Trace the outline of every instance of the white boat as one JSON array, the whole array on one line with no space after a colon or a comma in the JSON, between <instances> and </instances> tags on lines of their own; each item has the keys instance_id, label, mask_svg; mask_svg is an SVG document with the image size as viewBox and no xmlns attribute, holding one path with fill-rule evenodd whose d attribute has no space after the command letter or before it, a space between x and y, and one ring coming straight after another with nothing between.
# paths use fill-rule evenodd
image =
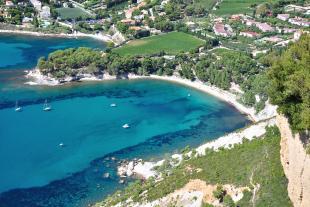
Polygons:
<instances>
[{"instance_id":1,"label":"white boat","mask_svg":"<svg viewBox=\"0 0 310 207\"><path fill-rule=\"evenodd\" d=\"M123 129L130 128L129 124L125 124L121 127L125 128Z\"/></svg>"},{"instance_id":2,"label":"white boat","mask_svg":"<svg viewBox=\"0 0 310 207\"><path fill-rule=\"evenodd\" d=\"M64 145L65 144L61 143L60 142L59 147L64 147Z\"/></svg>"},{"instance_id":3,"label":"white boat","mask_svg":"<svg viewBox=\"0 0 310 207\"><path fill-rule=\"evenodd\" d=\"M110 104L111 107L115 107L118 106L114 103Z\"/></svg>"},{"instance_id":4,"label":"white boat","mask_svg":"<svg viewBox=\"0 0 310 207\"><path fill-rule=\"evenodd\" d=\"M191 95L189 92L187 96L190 97Z\"/></svg>"},{"instance_id":5,"label":"white boat","mask_svg":"<svg viewBox=\"0 0 310 207\"><path fill-rule=\"evenodd\" d=\"M46 99L43 107L43 111L50 111L52 108L51 107L47 102L47 101Z\"/></svg>"},{"instance_id":6,"label":"white boat","mask_svg":"<svg viewBox=\"0 0 310 207\"><path fill-rule=\"evenodd\" d=\"M22 107L18 106L18 101L16 101L15 111L17 112L21 112L22 111Z\"/></svg>"}]
</instances>

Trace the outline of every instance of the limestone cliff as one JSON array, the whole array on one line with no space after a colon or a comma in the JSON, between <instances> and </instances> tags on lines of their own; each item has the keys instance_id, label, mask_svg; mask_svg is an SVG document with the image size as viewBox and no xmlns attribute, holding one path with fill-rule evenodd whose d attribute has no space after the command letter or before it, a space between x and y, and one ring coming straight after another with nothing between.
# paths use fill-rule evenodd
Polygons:
<instances>
[{"instance_id":1,"label":"limestone cliff","mask_svg":"<svg viewBox=\"0 0 310 207\"><path fill-rule=\"evenodd\" d=\"M298 134L294 135L290 129L288 121L284 116L278 115L277 118L277 124L281 133L281 160L286 176L288 179L288 193L294 207L310 207L310 155L307 155L305 150L304 145L300 138Z\"/></svg>"}]
</instances>

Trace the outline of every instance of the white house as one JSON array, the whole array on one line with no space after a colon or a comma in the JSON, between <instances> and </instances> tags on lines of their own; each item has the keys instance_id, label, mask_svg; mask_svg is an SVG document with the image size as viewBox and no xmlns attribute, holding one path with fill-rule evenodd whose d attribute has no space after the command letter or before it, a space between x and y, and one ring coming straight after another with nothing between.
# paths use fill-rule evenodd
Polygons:
<instances>
[{"instance_id":1,"label":"white house","mask_svg":"<svg viewBox=\"0 0 310 207\"><path fill-rule=\"evenodd\" d=\"M288 21L292 24L300 26L309 27L310 25L310 23L307 19L299 17L294 17L296 18L290 18Z\"/></svg>"},{"instance_id":2,"label":"white house","mask_svg":"<svg viewBox=\"0 0 310 207\"><path fill-rule=\"evenodd\" d=\"M50 7L46 6L44 6L43 5L42 10L40 13L40 17L43 19L49 19L51 14L50 11Z\"/></svg>"},{"instance_id":3,"label":"white house","mask_svg":"<svg viewBox=\"0 0 310 207\"><path fill-rule=\"evenodd\" d=\"M255 38L259 36L259 34L255 32L247 31L243 31L245 32L240 32L240 34L238 35L247 37L251 38Z\"/></svg>"},{"instance_id":4,"label":"white house","mask_svg":"<svg viewBox=\"0 0 310 207\"><path fill-rule=\"evenodd\" d=\"M283 21L287 21L288 20L290 15L288 14L279 14L278 13L277 18Z\"/></svg>"},{"instance_id":5,"label":"white house","mask_svg":"<svg viewBox=\"0 0 310 207\"><path fill-rule=\"evenodd\" d=\"M30 0L30 1L33 6L37 11L41 11L42 5L42 3L40 1L36 0Z\"/></svg>"},{"instance_id":6,"label":"white house","mask_svg":"<svg viewBox=\"0 0 310 207\"><path fill-rule=\"evenodd\" d=\"M263 32L270 32L274 31L274 28L269 25L270 24L264 23L256 23L255 26Z\"/></svg>"},{"instance_id":7,"label":"white house","mask_svg":"<svg viewBox=\"0 0 310 207\"><path fill-rule=\"evenodd\" d=\"M33 20L33 18L29 17L24 17L22 21L22 23L31 23Z\"/></svg>"}]
</instances>

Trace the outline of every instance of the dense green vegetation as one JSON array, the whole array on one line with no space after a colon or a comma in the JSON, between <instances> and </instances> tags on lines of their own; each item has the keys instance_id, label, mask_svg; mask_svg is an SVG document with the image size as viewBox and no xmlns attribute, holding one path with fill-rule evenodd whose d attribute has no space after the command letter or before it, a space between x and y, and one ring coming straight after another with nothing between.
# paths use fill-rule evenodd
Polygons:
<instances>
[{"instance_id":1,"label":"dense green vegetation","mask_svg":"<svg viewBox=\"0 0 310 207\"><path fill-rule=\"evenodd\" d=\"M165 34L154 36L138 40L134 40L123 46L114 50L117 53L121 55L143 55L156 54L163 51L169 54L175 54L181 51L188 51L196 48L200 45L203 45L203 41L197 38L185 33L179 32L173 32Z\"/></svg>"},{"instance_id":2,"label":"dense green vegetation","mask_svg":"<svg viewBox=\"0 0 310 207\"><path fill-rule=\"evenodd\" d=\"M278 110L289 118L290 123L293 130L301 131L310 129L310 35L303 35L299 41L292 45L278 57L274 58L272 66L268 72L271 83L269 94L272 103L279 106Z\"/></svg>"},{"instance_id":3,"label":"dense green vegetation","mask_svg":"<svg viewBox=\"0 0 310 207\"><path fill-rule=\"evenodd\" d=\"M180 52L176 55L167 58L164 51L157 49L155 53L151 55L135 56L130 53L126 53L127 55L120 54L117 50L108 51L104 53L95 50L84 48L78 49L70 49L51 53L47 59L41 58L38 63L38 67L44 75L49 74L60 79L68 76L72 76L78 78L83 73L98 75L105 73L112 75L121 76L130 73L141 75L148 75L152 74L161 75L171 75L176 72L182 77L186 79L193 80L198 79L202 81L216 86L223 89L228 90L231 86L231 82L238 83L245 92L240 99L241 102L250 106L255 106L258 111L264 108L264 104L267 99L266 88L268 81L262 70L252 58L245 53L227 50L216 50L200 55L197 48L185 53ZM203 47L207 50L213 42L207 41ZM169 33L173 38L175 34L188 35L183 33ZM255 95L259 95L260 101L256 102ZM154 51L156 45L154 41L154 45L150 48ZM138 48L145 46L137 45ZM135 47L134 51L139 52ZM122 46L118 50L123 50ZM163 36L154 36L158 38Z\"/></svg>"},{"instance_id":4,"label":"dense green vegetation","mask_svg":"<svg viewBox=\"0 0 310 207\"><path fill-rule=\"evenodd\" d=\"M166 164L164 168L160 170L163 172L163 180L156 183L152 178L144 182L138 181L132 184L123 191L119 191L110 197L106 199L104 203L108 206L125 200L131 198L135 201L140 201L143 199L150 201L163 197L177 189L181 188L192 179L200 179L211 184L233 184L237 186L247 186L252 189L250 180L252 176L252 183L261 185L256 195L255 206L279 206L283 207L288 206L292 206L288 197L287 188L287 180L284 174L280 160L280 137L279 130L275 127L269 127L264 137L250 141L245 140L243 144L236 145L231 149L222 149L217 152L208 149L205 156L200 156L196 158L192 158L182 162L179 166L171 169L171 166ZM243 207L252 206L251 200L252 196L252 192L246 191L244 197L238 203L233 205ZM228 197L225 202L231 203ZM214 193L220 196L220 191ZM146 190L148 193L140 194ZM196 171L199 167L202 171ZM194 170L189 171L189 167Z\"/></svg>"},{"instance_id":5,"label":"dense green vegetation","mask_svg":"<svg viewBox=\"0 0 310 207\"><path fill-rule=\"evenodd\" d=\"M76 49L70 48L72 49L60 50L56 51L48 55L47 61L43 56L38 61L38 67L43 74L51 74L57 78L62 78L66 76L75 76L79 71L76 69L81 69L90 73L98 73L104 67L104 63L101 57L101 52L87 48L80 48Z\"/></svg>"},{"instance_id":6,"label":"dense green vegetation","mask_svg":"<svg viewBox=\"0 0 310 207\"><path fill-rule=\"evenodd\" d=\"M156 74L159 75L172 75L176 65L174 61L167 60L163 58L155 58L157 59L146 58L140 59L136 57L131 57L129 56L123 57L115 53L108 53L106 54L100 51L87 48L79 48L77 49L73 49L59 50L49 54L48 58L41 57L38 62L37 66L44 75L50 74L54 77L60 79L69 76L78 78L79 74L84 73L99 75L105 72L109 73L111 75L119 76L131 73L142 75Z\"/></svg>"}]
</instances>

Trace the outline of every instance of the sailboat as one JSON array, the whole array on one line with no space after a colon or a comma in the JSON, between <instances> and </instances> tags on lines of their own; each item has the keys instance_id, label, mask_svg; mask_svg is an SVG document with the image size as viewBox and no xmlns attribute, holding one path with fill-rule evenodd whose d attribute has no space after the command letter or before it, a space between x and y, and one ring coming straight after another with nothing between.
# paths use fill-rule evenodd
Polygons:
<instances>
[{"instance_id":1,"label":"sailboat","mask_svg":"<svg viewBox=\"0 0 310 207\"><path fill-rule=\"evenodd\" d=\"M52 109L50 105L47 103L47 99L46 99L43 107L43 111L50 111Z\"/></svg>"},{"instance_id":2,"label":"sailboat","mask_svg":"<svg viewBox=\"0 0 310 207\"><path fill-rule=\"evenodd\" d=\"M22 111L22 107L18 106L18 101L16 101L15 110L17 112L21 112Z\"/></svg>"},{"instance_id":3,"label":"sailboat","mask_svg":"<svg viewBox=\"0 0 310 207\"><path fill-rule=\"evenodd\" d=\"M125 129L130 128L129 124L124 124L122 127Z\"/></svg>"}]
</instances>

